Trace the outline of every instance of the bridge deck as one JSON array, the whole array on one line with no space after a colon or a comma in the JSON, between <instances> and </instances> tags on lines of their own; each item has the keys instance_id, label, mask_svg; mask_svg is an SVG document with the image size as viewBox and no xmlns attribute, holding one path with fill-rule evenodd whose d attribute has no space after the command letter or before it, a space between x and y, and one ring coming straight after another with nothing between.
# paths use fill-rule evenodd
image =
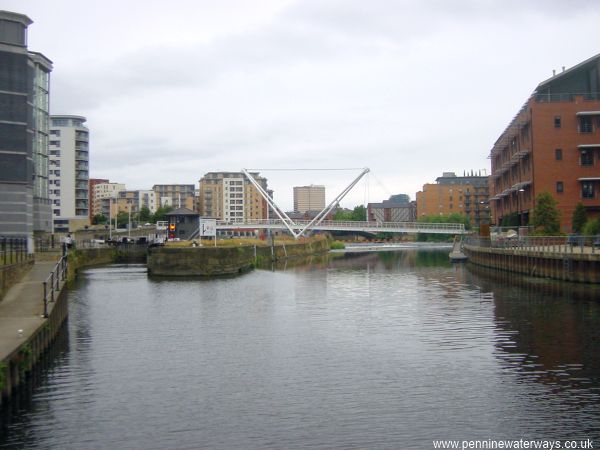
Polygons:
<instances>
[{"instance_id":1,"label":"bridge deck","mask_svg":"<svg viewBox=\"0 0 600 450\"><path fill-rule=\"evenodd\" d=\"M445 223L399 222L376 222L366 221L362 222L350 221L324 221L319 224L310 226L309 229L313 230L332 231L356 231L374 233L384 232L399 233L421 233L444 234L465 234L466 231L463 224ZM288 229L283 221L271 219L269 220L253 220L241 222L225 221L217 221L216 228L220 230L253 229ZM310 221L301 221L287 222L292 229L300 231L309 225Z\"/></svg>"}]
</instances>

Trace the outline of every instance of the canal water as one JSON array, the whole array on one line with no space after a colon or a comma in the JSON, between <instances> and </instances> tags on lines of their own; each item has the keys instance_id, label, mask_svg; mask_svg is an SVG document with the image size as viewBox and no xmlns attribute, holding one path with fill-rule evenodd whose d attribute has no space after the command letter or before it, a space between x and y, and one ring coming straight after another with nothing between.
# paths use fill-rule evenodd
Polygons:
<instances>
[{"instance_id":1,"label":"canal water","mask_svg":"<svg viewBox=\"0 0 600 450\"><path fill-rule=\"evenodd\" d=\"M600 302L597 287L566 285L487 272L467 266L448 264L448 251L416 250L335 254L303 264L252 272L235 278L208 280L149 279L144 265L116 265L85 270L69 294L70 318L45 367L1 414L0 448L57 449L234 449L433 448L433 440L577 440L592 439L600 445Z\"/></svg>"}]
</instances>

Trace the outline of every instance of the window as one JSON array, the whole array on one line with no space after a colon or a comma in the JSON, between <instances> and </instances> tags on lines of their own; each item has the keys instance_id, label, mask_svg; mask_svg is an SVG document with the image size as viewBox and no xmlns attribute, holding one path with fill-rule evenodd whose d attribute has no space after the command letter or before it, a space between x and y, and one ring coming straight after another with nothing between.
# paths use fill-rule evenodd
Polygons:
<instances>
[{"instance_id":1,"label":"window","mask_svg":"<svg viewBox=\"0 0 600 450\"><path fill-rule=\"evenodd\" d=\"M555 160L560 161L562 161L563 157L562 153L562 149L558 148L560 149L555 149Z\"/></svg>"},{"instance_id":2,"label":"window","mask_svg":"<svg viewBox=\"0 0 600 450\"><path fill-rule=\"evenodd\" d=\"M594 198L594 182L592 181L583 181L582 184L582 198L586 199L590 199Z\"/></svg>"},{"instance_id":3,"label":"window","mask_svg":"<svg viewBox=\"0 0 600 450\"><path fill-rule=\"evenodd\" d=\"M579 119L579 131L582 133L591 133L593 130L592 117L590 116L580 116Z\"/></svg>"},{"instance_id":4,"label":"window","mask_svg":"<svg viewBox=\"0 0 600 450\"><path fill-rule=\"evenodd\" d=\"M557 181L556 184L556 192L559 193L563 193L564 191L564 185L563 181Z\"/></svg>"},{"instance_id":5,"label":"window","mask_svg":"<svg viewBox=\"0 0 600 450\"><path fill-rule=\"evenodd\" d=\"M60 146L60 141L58 140L50 140L49 143L50 145L59 146Z\"/></svg>"},{"instance_id":6,"label":"window","mask_svg":"<svg viewBox=\"0 0 600 450\"><path fill-rule=\"evenodd\" d=\"M60 137L61 133L60 134L60 130L50 130L49 134L52 136L55 136Z\"/></svg>"},{"instance_id":7,"label":"window","mask_svg":"<svg viewBox=\"0 0 600 450\"><path fill-rule=\"evenodd\" d=\"M554 119L554 127L557 128L561 128L561 116L555 116Z\"/></svg>"},{"instance_id":8,"label":"window","mask_svg":"<svg viewBox=\"0 0 600 450\"><path fill-rule=\"evenodd\" d=\"M580 159L580 164L583 166L593 166L594 162L594 158L593 151L591 150L587 150L583 149L585 150L581 150Z\"/></svg>"},{"instance_id":9,"label":"window","mask_svg":"<svg viewBox=\"0 0 600 450\"><path fill-rule=\"evenodd\" d=\"M52 126L57 127L65 127L69 125L69 123L68 119L52 119Z\"/></svg>"}]
</instances>

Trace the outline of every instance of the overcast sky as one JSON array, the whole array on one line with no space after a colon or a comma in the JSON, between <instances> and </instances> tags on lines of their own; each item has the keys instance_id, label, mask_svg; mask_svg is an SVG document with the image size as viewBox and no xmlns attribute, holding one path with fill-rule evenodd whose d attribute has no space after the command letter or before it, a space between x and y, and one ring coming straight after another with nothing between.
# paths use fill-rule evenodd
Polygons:
<instances>
[{"instance_id":1,"label":"overcast sky","mask_svg":"<svg viewBox=\"0 0 600 450\"><path fill-rule=\"evenodd\" d=\"M564 66L568 68L600 52L600 2L593 0L304 0L300 1L250 0L126 0L3 0L0 8L28 15L34 22L29 28L29 50L41 52L54 62L51 90L51 114L85 115L90 132L90 176L125 183L129 189L150 189L154 183L196 183L208 171L237 171L242 168L275 169L371 168L371 175L347 196L342 206L381 201L393 194L405 193L415 200L415 193L444 172L490 171L489 152L494 142L537 85ZM288 210L292 205L293 185L325 184L328 202L361 172L353 171L263 171L278 203Z\"/></svg>"}]
</instances>

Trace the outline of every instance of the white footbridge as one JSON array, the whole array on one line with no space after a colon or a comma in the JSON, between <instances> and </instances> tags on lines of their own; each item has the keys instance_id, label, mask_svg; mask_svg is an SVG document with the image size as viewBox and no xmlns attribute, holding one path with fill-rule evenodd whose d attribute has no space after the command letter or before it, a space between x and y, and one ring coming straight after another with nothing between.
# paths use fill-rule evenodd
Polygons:
<instances>
[{"instance_id":1,"label":"white footbridge","mask_svg":"<svg viewBox=\"0 0 600 450\"><path fill-rule=\"evenodd\" d=\"M310 221L292 220L273 200L266 191L254 178L247 169L240 169L245 176L261 195L278 219L260 220L249 220L241 222L233 221L216 221L216 228L220 230L279 229L287 230L295 239L311 231L345 231L375 233L385 232L396 233L417 233L450 234L458 235L465 234L464 224L444 223L398 222L384 222L366 221L362 222L348 221L336 221L324 220L328 215L340 202L370 169L364 167L361 172L344 190Z\"/></svg>"},{"instance_id":2,"label":"white footbridge","mask_svg":"<svg viewBox=\"0 0 600 450\"><path fill-rule=\"evenodd\" d=\"M396 222L352 221L322 221L315 223L305 220L288 221L271 219L272 220L250 220L242 222L220 221L215 222L217 230L253 230L258 229L287 230L296 236L304 235L307 230L316 231L344 231L374 233L373 234L384 232L395 233L421 233L461 235L467 233L463 224L449 223Z\"/></svg>"}]
</instances>

